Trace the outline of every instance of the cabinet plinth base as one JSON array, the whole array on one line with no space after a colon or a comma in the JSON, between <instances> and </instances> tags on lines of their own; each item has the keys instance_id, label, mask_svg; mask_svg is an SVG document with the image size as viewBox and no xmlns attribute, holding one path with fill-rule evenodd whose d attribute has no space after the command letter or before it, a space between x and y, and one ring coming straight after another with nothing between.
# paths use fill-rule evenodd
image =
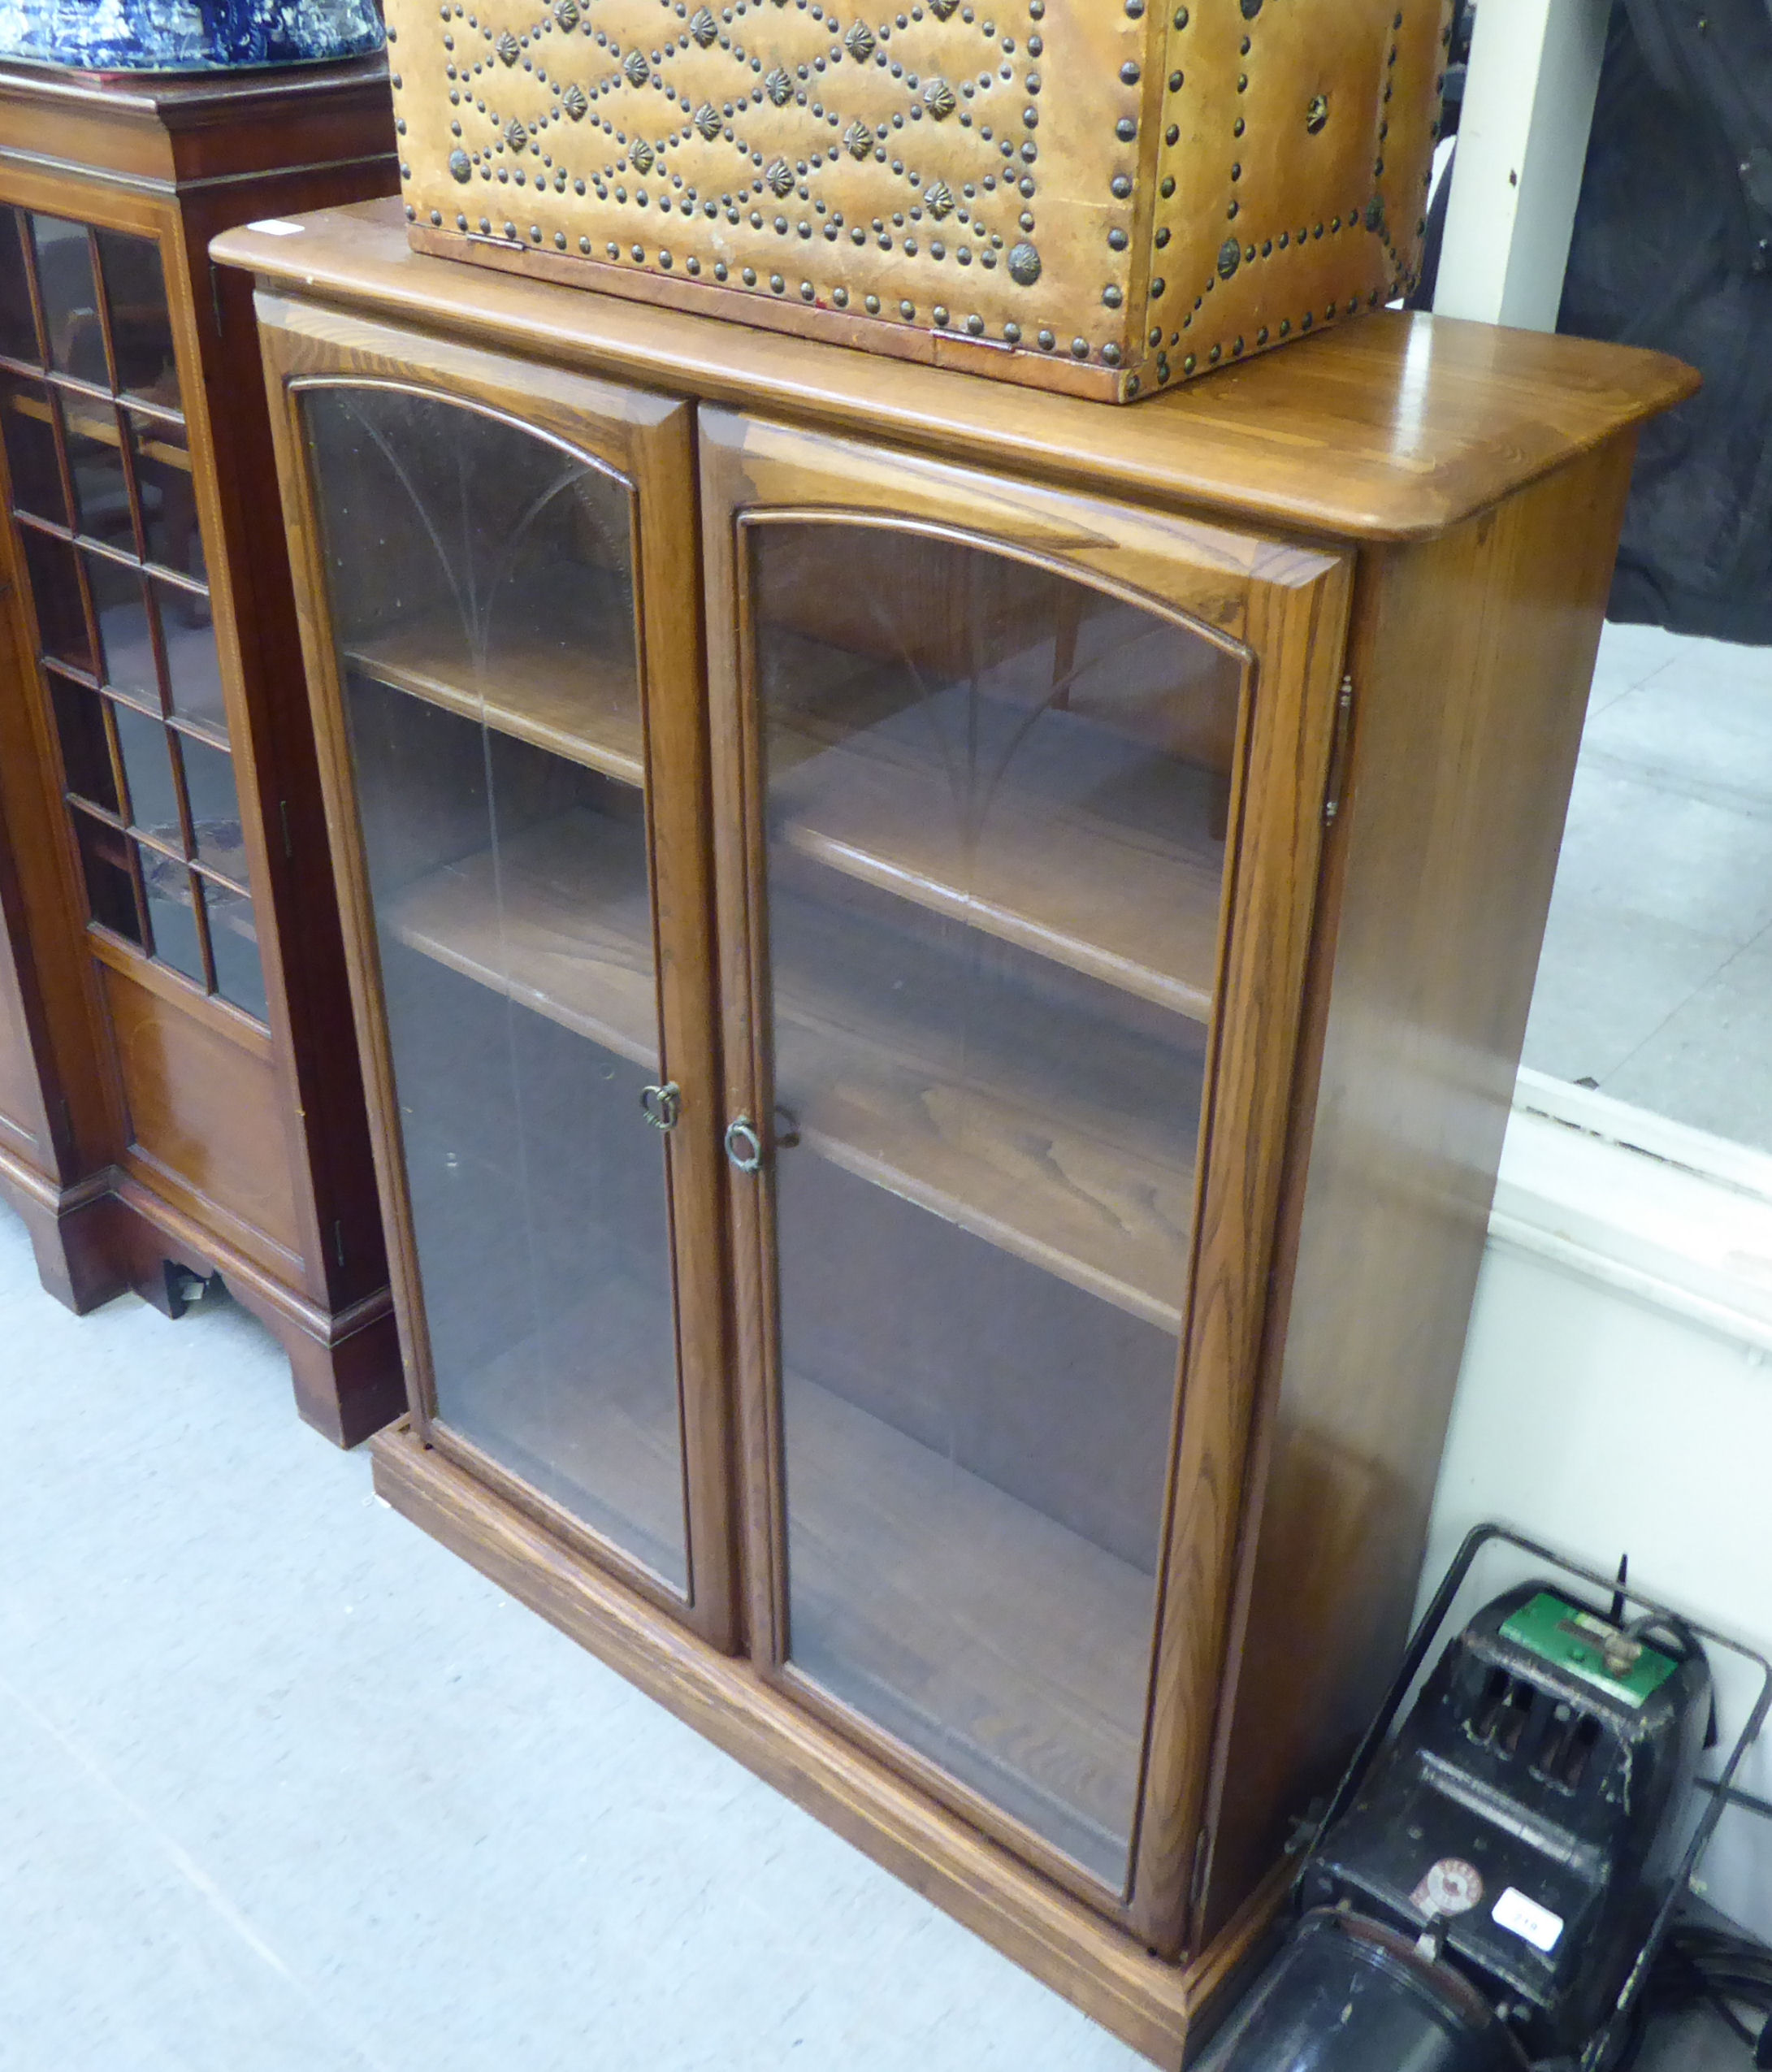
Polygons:
<instances>
[{"instance_id":1,"label":"cabinet plinth base","mask_svg":"<svg viewBox=\"0 0 1772 2072\"><path fill-rule=\"evenodd\" d=\"M77 1315L84 1315L122 1293L129 1283L114 1256L108 1237L104 1190L88 1182L63 1189L0 1151L0 1199L17 1212L30 1238L40 1278L45 1290Z\"/></svg>"},{"instance_id":2,"label":"cabinet plinth base","mask_svg":"<svg viewBox=\"0 0 1772 2072\"><path fill-rule=\"evenodd\" d=\"M1181 2065L1191 2027L1210 2026L1214 2003L1259 1945L1285 1888L1290 1866L1278 1870L1202 1954L1182 1966L1163 1961L884 1770L763 1682L744 1660L723 1655L557 1542L422 1441L405 1422L382 1433L371 1445L375 1488L396 1509L617 1671L677 1715L1151 2060L1166 2066Z\"/></svg>"},{"instance_id":3,"label":"cabinet plinth base","mask_svg":"<svg viewBox=\"0 0 1772 2072\"><path fill-rule=\"evenodd\" d=\"M304 1420L343 1449L357 1446L405 1411L405 1394L391 1295L385 1288L362 1301L331 1314L309 1303L114 1168L63 1190L0 1152L0 1199L17 1211L30 1237L45 1290L81 1316L132 1289L168 1316L183 1309L170 1293L167 1267L180 1267L203 1277L219 1273L233 1298L276 1337L290 1360L297 1410Z\"/></svg>"},{"instance_id":4,"label":"cabinet plinth base","mask_svg":"<svg viewBox=\"0 0 1772 2072\"><path fill-rule=\"evenodd\" d=\"M219 1272L232 1297L276 1337L290 1360L297 1410L302 1420L342 1449L357 1446L402 1412L406 1401L391 1295L386 1288L342 1310L328 1312L297 1294L241 1253L227 1246L138 1183L123 1177L111 1204L119 1223L116 1250L125 1263L125 1284L159 1307L166 1304L166 1266L169 1262L206 1277Z\"/></svg>"}]
</instances>

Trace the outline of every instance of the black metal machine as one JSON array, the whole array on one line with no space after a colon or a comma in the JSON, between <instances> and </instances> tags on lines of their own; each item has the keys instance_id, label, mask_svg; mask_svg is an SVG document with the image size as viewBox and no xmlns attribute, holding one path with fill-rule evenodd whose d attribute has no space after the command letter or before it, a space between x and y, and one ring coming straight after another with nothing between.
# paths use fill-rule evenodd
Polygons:
<instances>
[{"instance_id":1,"label":"black metal machine","mask_svg":"<svg viewBox=\"0 0 1772 2072\"><path fill-rule=\"evenodd\" d=\"M1772 1666L1649 1599L1497 1525L1470 1535L1415 1636L1391 1693L1316 1829L1293 1887L1292 1925L1284 1944L1202 2060L1201 2072L1600 2072L1620 2061L1638 1997L1741 1761L1772 1706ZM1760 1697L1689 1841L1679 1846L1700 1753L1715 1736L1707 1643L1747 1656L1762 1672ZM1483 1608L1444 1652L1394 1737L1389 1732L1479 1553L1499 1540L1562 1572L1510 1590Z\"/></svg>"}]
</instances>

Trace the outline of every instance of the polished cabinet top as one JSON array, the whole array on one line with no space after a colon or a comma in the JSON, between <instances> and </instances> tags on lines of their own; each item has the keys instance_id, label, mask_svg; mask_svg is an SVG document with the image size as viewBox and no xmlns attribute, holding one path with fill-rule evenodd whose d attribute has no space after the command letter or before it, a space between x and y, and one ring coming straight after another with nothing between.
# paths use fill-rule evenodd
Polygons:
<instances>
[{"instance_id":1,"label":"polished cabinet top","mask_svg":"<svg viewBox=\"0 0 1772 2072\"><path fill-rule=\"evenodd\" d=\"M504 344L518 337L539 355L617 373L653 386L812 418L825 426L939 449L947 457L1096 487L1169 506L1205 506L1291 531L1375 541L1432 537L1695 391L1699 377L1665 354L1388 310L1121 412L1074 397L1029 392L952 371L921 367L619 299L490 273L411 252L400 204L390 199L305 216L300 234L232 230L214 241L216 258L252 271L266 284Z\"/></svg>"}]
</instances>

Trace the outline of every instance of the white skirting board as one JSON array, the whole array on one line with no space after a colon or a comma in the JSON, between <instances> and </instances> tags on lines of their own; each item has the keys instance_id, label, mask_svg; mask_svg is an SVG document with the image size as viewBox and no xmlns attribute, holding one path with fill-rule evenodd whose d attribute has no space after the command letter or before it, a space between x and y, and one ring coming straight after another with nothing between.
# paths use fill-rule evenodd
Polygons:
<instances>
[{"instance_id":1,"label":"white skirting board","mask_svg":"<svg viewBox=\"0 0 1772 2072\"><path fill-rule=\"evenodd\" d=\"M1492 1516L1608 1571L1628 1550L1635 1580L1702 1621L1772 1655L1772 1160L1576 1088L1525 1073L1507 1143L1423 1572L1424 1598L1471 1525ZM1763 1937L1772 1939L1772 1823L1727 1811L1701 1876L1709 1902ZM1724 1740L1740 1728L1756 1681L1725 1657L1717 1662ZM1772 1736L1748 1757L1741 1788L1772 1799ZM1474 1598L1487 1598L1524 1571L1497 1560L1480 1570Z\"/></svg>"}]
</instances>

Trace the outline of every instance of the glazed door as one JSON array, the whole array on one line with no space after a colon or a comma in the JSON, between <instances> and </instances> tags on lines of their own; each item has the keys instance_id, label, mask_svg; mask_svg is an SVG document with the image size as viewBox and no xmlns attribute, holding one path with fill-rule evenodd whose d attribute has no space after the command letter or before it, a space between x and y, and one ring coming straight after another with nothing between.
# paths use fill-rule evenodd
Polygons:
<instances>
[{"instance_id":1,"label":"glazed door","mask_svg":"<svg viewBox=\"0 0 1772 2072\"><path fill-rule=\"evenodd\" d=\"M689 412L681 405L397 332L262 302L268 363L289 405L280 432L302 590L318 603L309 662L323 689L323 752L338 847L347 854L347 902L416 1414L427 1436L722 1645L730 1645L731 1602L722 1426L705 780Z\"/></svg>"},{"instance_id":2,"label":"glazed door","mask_svg":"<svg viewBox=\"0 0 1772 2072\"><path fill-rule=\"evenodd\" d=\"M1257 1355L1338 685L1348 569L1337 558L704 410L701 476L715 719L730 1187L744 1315L742 1393L754 1506L747 1551L753 1648L765 1671L1027 1858L1160 1947L1180 1946L1219 1672L1242 1439Z\"/></svg>"},{"instance_id":3,"label":"glazed door","mask_svg":"<svg viewBox=\"0 0 1772 2072\"><path fill-rule=\"evenodd\" d=\"M0 206L0 428L9 497L34 619L37 662L58 740L63 793L97 944L126 972L141 957L263 1025L270 1017L199 510L197 470L176 361L175 319L158 237L23 206Z\"/></svg>"}]
</instances>

